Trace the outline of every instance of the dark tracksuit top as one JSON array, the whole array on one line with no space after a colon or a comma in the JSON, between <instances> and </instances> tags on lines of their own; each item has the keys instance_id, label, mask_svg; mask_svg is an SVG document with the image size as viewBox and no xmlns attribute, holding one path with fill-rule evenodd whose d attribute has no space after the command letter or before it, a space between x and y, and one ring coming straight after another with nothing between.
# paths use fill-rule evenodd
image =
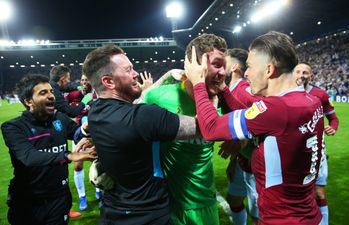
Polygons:
<instances>
[{"instance_id":1,"label":"dark tracksuit top","mask_svg":"<svg viewBox=\"0 0 349 225\"><path fill-rule=\"evenodd\" d=\"M60 89L60 88L56 82L50 81L50 85L51 85L54 91L55 99L56 97L55 107L58 111L62 112L73 118L79 115L85 107L85 104L81 102L81 103L76 106L73 106L69 105L68 101L65 100L63 94Z\"/></svg>"},{"instance_id":2,"label":"dark tracksuit top","mask_svg":"<svg viewBox=\"0 0 349 225\"><path fill-rule=\"evenodd\" d=\"M74 139L74 134L78 127L78 125L66 115L60 112L56 112L48 119L44 122L37 121L29 111L25 111L18 117L2 124L1 128L5 142L8 147L14 171L14 177L10 182L9 191L14 199L18 197L30 200L45 199L50 199L62 196L69 193L68 176L68 165L64 155L68 150L68 146L67 139Z\"/></svg>"}]
</instances>

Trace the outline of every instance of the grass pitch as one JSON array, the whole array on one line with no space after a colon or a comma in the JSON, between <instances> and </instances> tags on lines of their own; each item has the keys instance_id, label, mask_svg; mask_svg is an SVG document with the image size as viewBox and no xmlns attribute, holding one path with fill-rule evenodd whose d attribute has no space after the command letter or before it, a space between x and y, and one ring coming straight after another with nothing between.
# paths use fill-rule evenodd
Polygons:
<instances>
[{"instance_id":1,"label":"grass pitch","mask_svg":"<svg viewBox=\"0 0 349 225\"><path fill-rule=\"evenodd\" d=\"M339 129L336 135L332 137L326 137L327 152L329 156L329 171L328 184L326 188L329 207L330 221L330 225L340 225L347 224L345 217L349 207L349 172L348 168L349 162L348 144L349 132L349 103L335 103L336 111L340 121ZM1 131L0 134L0 221L0 225L8 224L7 219L7 207L6 203L7 193L7 189L9 182L13 175L13 171L7 148L4 143ZM98 202L94 196L94 187L87 182L88 170L90 162L85 162L85 186L89 205L86 211L82 212L82 216L70 220L70 224L78 225L79 224L87 225L98 224L99 213ZM215 173L217 190L224 196L227 194L227 181L225 171L228 161L220 158L216 153L214 157ZM9 105L6 101L2 101L2 105L0 108L0 124L19 115L25 108L20 104L15 104ZM73 210L78 211L78 199L73 179L73 164L70 164L70 185L73 196ZM227 216L221 208L220 211L220 225L232 224Z\"/></svg>"}]
</instances>

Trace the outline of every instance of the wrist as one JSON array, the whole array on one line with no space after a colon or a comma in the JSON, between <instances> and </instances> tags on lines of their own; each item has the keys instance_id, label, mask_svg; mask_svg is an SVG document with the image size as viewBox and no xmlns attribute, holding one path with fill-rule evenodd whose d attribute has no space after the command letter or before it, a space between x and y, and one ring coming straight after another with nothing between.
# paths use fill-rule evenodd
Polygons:
<instances>
[{"instance_id":1,"label":"wrist","mask_svg":"<svg viewBox=\"0 0 349 225\"><path fill-rule=\"evenodd\" d=\"M69 163L71 162L71 158L70 160L71 153L69 152L64 152L64 159Z\"/></svg>"}]
</instances>

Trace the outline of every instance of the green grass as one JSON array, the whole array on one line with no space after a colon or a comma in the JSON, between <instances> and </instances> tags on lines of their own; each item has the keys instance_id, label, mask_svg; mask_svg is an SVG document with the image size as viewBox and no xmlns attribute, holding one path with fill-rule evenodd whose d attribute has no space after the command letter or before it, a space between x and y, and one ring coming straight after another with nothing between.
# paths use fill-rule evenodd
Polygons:
<instances>
[{"instance_id":1,"label":"green grass","mask_svg":"<svg viewBox=\"0 0 349 225\"><path fill-rule=\"evenodd\" d=\"M337 114L340 120L340 125L337 134L333 137L326 137L326 144L329 157L329 173L328 184L326 188L330 214L330 225L338 225L347 224L345 217L349 207L349 171L347 167L349 164L348 142L349 134L349 120L348 116L349 110L349 103L336 103L335 105ZM13 171L8 152L3 140L1 131L0 133L0 170L1 174L0 179L0 225L7 224L7 208L6 201L8 184L13 175ZM86 191L89 202L89 206L87 210L83 212L81 217L75 218L70 220L70 224L75 224L94 225L98 223L99 214L98 203L94 196L94 188L90 184L86 182ZM216 183L217 188L221 195L225 196L227 192L227 181L225 173L225 169L227 165L227 160L222 159L215 153L214 159ZM2 101L2 105L0 108L0 123L15 117L24 109L21 104L8 105L6 101ZM77 196L75 187L73 183L73 164L70 164L70 185L73 196L73 210L78 211ZM221 208L219 211L221 225L231 224L227 216ZM89 168L90 162L85 162L85 168ZM85 176L87 176L88 169L85 169Z\"/></svg>"}]
</instances>

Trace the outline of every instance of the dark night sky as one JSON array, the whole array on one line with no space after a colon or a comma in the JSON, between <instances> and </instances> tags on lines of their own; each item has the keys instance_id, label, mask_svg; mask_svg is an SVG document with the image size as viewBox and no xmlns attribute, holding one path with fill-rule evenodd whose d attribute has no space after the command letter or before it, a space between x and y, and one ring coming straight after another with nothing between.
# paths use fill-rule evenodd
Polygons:
<instances>
[{"instance_id":1,"label":"dark night sky","mask_svg":"<svg viewBox=\"0 0 349 225\"><path fill-rule=\"evenodd\" d=\"M144 38L160 36L167 37L171 37L171 25L170 20L166 18L165 7L168 1L164 0L91 0L11 0L14 10L11 20L7 22L9 35L11 40L28 39L72 40L81 39L127 38ZM214 0L182 0L186 10L184 17L178 21L178 28L182 29L191 27Z\"/></svg>"}]
</instances>

